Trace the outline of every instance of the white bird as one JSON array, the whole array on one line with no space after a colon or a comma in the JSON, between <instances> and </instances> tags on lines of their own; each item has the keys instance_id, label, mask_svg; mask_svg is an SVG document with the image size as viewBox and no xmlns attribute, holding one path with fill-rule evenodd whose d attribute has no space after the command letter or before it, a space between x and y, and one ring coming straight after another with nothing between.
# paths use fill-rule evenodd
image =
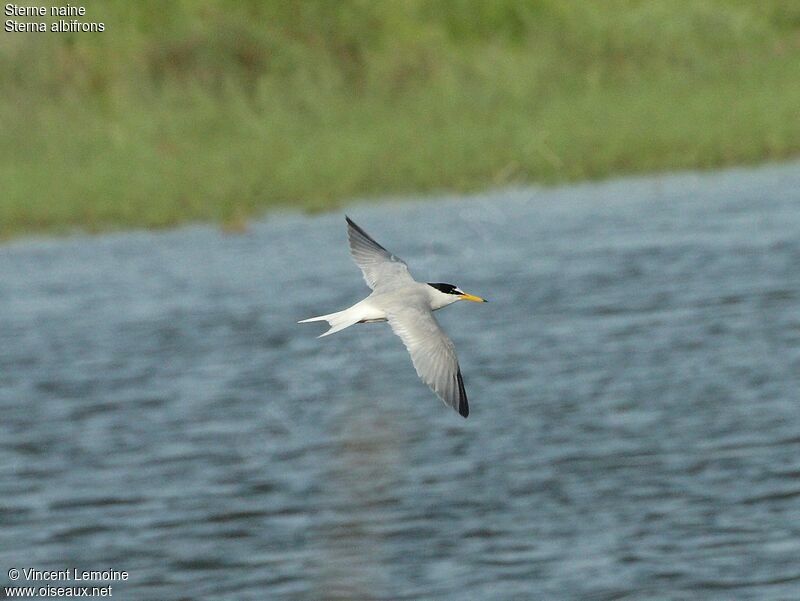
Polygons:
<instances>
[{"instance_id":1,"label":"white bird","mask_svg":"<svg viewBox=\"0 0 800 601\"><path fill-rule=\"evenodd\" d=\"M469 413L468 401L461 372L453 344L436 321L432 312L460 300L488 302L481 298L464 292L454 285L445 283L421 283L414 280L410 274L406 263L379 244L350 219L346 217L351 255L363 274L366 283L373 291L368 297L342 311L303 320L297 323L327 321L331 327L319 337L332 334L355 324L388 321L393 331L401 338L409 353L418 376L437 394L442 401L466 418Z\"/></svg>"}]
</instances>

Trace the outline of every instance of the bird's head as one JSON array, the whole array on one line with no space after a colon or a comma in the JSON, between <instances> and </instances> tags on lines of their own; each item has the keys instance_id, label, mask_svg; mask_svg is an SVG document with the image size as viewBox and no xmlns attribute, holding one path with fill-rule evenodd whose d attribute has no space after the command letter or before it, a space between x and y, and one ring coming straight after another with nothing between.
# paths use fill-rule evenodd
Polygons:
<instances>
[{"instance_id":1,"label":"bird's head","mask_svg":"<svg viewBox=\"0 0 800 601\"><path fill-rule=\"evenodd\" d=\"M427 284L443 295L448 295L450 296L440 297L443 302L443 306L459 300L465 300L475 302L489 302L482 298L465 292L456 286L448 283L429 283Z\"/></svg>"}]
</instances>

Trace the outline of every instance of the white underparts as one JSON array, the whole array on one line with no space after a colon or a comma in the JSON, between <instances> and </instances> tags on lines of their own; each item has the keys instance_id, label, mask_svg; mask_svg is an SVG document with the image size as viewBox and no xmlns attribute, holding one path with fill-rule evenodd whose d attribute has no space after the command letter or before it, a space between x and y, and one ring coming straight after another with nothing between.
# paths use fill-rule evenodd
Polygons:
<instances>
[{"instance_id":1,"label":"white underparts","mask_svg":"<svg viewBox=\"0 0 800 601\"><path fill-rule=\"evenodd\" d=\"M319 321L327 321L331 327L327 331L318 337L323 337L338 332L357 323L369 323L382 321L386 321L386 316L385 312L372 305L367 298L344 310L331 314L310 318L297 323L303 323Z\"/></svg>"}]
</instances>

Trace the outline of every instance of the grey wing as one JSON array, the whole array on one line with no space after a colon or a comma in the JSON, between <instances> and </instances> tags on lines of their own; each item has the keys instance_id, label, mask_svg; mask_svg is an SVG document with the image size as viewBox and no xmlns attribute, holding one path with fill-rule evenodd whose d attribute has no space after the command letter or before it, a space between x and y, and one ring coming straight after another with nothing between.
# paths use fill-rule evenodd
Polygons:
<instances>
[{"instance_id":1,"label":"grey wing","mask_svg":"<svg viewBox=\"0 0 800 601\"><path fill-rule=\"evenodd\" d=\"M419 376L437 395L444 403L457 411L465 418L469 415L468 401L462 376L453 344L441 328L428 307L409 306L387 312L389 323L393 330L402 340L411 356L412 362Z\"/></svg>"},{"instance_id":2,"label":"grey wing","mask_svg":"<svg viewBox=\"0 0 800 601\"><path fill-rule=\"evenodd\" d=\"M355 262L362 271L365 280L370 289L383 288L388 288L407 284L413 281L405 262L391 253L378 243L348 217L346 217L348 228L348 236L351 254Z\"/></svg>"}]
</instances>

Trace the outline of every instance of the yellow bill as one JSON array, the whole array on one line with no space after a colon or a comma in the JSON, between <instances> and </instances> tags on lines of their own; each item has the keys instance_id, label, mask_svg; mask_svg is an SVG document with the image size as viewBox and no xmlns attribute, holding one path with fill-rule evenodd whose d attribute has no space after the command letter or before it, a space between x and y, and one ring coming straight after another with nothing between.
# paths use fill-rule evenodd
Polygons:
<instances>
[{"instance_id":1,"label":"yellow bill","mask_svg":"<svg viewBox=\"0 0 800 601\"><path fill-rule=\"evenodd\" d=\"M471 294L465 293L460 296L462 300L472 301L473 302L488 302L488 301L480 297Z\"/></svg>"}]
</instances>

